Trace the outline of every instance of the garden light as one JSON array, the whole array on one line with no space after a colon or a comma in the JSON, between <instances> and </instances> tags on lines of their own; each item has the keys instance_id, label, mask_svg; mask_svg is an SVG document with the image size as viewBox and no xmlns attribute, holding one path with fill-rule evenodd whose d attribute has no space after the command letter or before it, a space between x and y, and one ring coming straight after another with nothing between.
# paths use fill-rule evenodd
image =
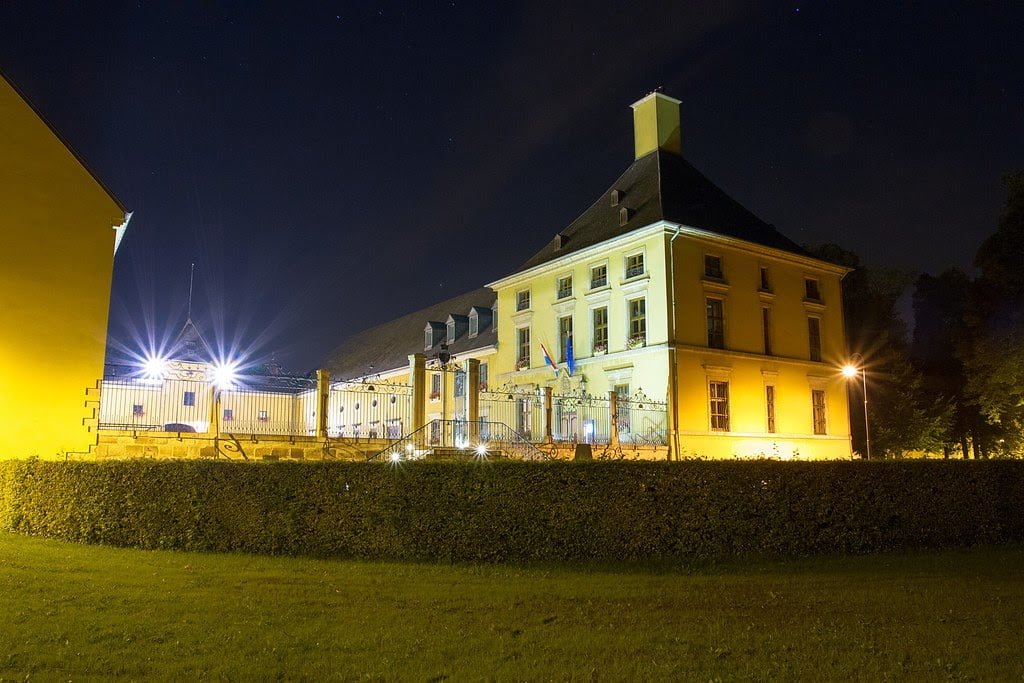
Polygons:
<instances>
[{"instance_id":1,"label":"garden light","mask_svg":"<svg viewBox=\"0 0 1024 683\"><path fill-rule=\"evenodd\" d=\"M213 381L216 386L221 389L229 388L235 384L238 376L238 365L236 361L228 361L215 364L213 371Z\"/></svg>"},{"instance_id":2,"label":"garden light","mask_svg":"<svg viewBox=\"0 0 1024 683\"><path fill-rule=\"evenodd\" d=\"M168 363L167 359L160 356L149 356L143 363L142 367L145 379L164 379L168 368Z\"/></svg>"}]
</instances>

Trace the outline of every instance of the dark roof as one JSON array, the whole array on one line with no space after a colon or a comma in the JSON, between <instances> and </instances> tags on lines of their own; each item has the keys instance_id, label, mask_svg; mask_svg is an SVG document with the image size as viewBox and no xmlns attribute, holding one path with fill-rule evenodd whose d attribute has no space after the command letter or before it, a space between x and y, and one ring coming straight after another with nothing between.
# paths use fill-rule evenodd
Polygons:
<instances>
[{"instance_id":1,"label":"dark roof","mask_svg":"<svg viewBox=\"0 0 1024 683\"><path fill-rule=\"evenodd\" d=\"M516 271L520 272L661 220L685 225L806 256L805 250L736 202L680 156L659 150L637 159L596 202ZM618 205L611 205L611 190L619 190L621 197ZM628 211L628 222L620 225L620 211L624 206Z\"/></svg>"},{"instance_id":2,"label":"dark roof","mask_svg":"<svg viewBox=\"0 0 1024 683\"><path fill-rule=\"evenodd\" d=\"M325 368L330 371L333 379L350 379L387 371L408 365L408 355L415 353L426 353L428 358L440 348L439 342L431 351L424 352L424 331L428 321L445 321L451 313L457 316L466 316L472 307L491 308L497 298L494 290L484 287L447 300L355 334L330 354L325 363ZM455 355L494 345L496 340L493 323L481 329L476 337L469 338L468 332L464 332L448 349Z\"/></svg>"}]
</instances>

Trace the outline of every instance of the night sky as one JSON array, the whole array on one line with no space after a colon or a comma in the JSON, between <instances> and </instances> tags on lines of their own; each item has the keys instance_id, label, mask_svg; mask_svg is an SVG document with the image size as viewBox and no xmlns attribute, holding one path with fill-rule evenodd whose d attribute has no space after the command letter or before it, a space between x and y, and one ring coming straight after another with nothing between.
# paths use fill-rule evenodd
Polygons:
<instances>
[{"instance_id":1,"label":"night sky","mask_svg":"<svg viewBox=\"0 0 1024 683\"><path fill-rule=\"evenodd\" d=\"M177 333L185 318L190 263L197 263L193 317L214 343L264 359L271 354L293 371L309 371L348 334L505 276L592 203L632 161L631 103L657 87L681 100L684 156L749 209L801 244L834 242L859 253L867 264L937 273L949 265L969 267L976 247L995 228L1002 197L1000 175L1024 161L1024 3L863 3L595 2L569 9L558 3L514 3L496 11L487 3L111 3L11 2L0 3L0 69L25 93L135 215L115 263L110 332L113 346L134 349Z\"/></svg>"}]
</instances>

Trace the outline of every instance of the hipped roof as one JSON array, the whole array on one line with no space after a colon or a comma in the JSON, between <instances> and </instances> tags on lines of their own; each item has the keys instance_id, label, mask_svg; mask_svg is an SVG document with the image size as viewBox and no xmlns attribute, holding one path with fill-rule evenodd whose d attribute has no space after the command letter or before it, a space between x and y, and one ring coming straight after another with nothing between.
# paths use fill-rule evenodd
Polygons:
<instances>
[{"instance_id":1,"label":"hipped roof","mask_svg":"<svg viewBox=\"0 0 1024 683\"><path fill-rule=\"evenodd\" d=\"M756 216L715 185L681 156L658 150L636 159L605 193L581 215L515 271L521 272L582 249L619 236L653 223L664 221L688 226L801 255L808 255L804 249ZM624 206L629 212L628 221L621 225L620 212ZM617 205L612 204L610 194L615 189L621 194Z\"/></svg>"}]
</instances>

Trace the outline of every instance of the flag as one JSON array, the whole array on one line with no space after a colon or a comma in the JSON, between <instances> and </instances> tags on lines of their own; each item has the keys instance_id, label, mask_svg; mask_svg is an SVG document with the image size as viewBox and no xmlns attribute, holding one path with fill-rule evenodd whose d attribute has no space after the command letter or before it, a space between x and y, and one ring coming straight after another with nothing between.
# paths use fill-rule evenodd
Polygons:
<instances>
[{"instance_id":1,"label":"flag","mask_svg":"<svg viewBox=\"0 0 1024 683\"><path fill-rule=\"evenodd\" d=\"M570 334L566 339L566 343L565 356L569 375L573 375L575 370L575 360L574 356L572 336Z\"/></svg>"},{"instance_id":2,"label":"flag","mask_svg":"<svg viewBox=\"0 0 1024 683\"><path fill-rule=\"evenodd\" d=\"M557 377L558 371L558 367L551 356L546 348L542 342L541 347L546 362L553 370Z\"/></svg>"}]
</instances>

